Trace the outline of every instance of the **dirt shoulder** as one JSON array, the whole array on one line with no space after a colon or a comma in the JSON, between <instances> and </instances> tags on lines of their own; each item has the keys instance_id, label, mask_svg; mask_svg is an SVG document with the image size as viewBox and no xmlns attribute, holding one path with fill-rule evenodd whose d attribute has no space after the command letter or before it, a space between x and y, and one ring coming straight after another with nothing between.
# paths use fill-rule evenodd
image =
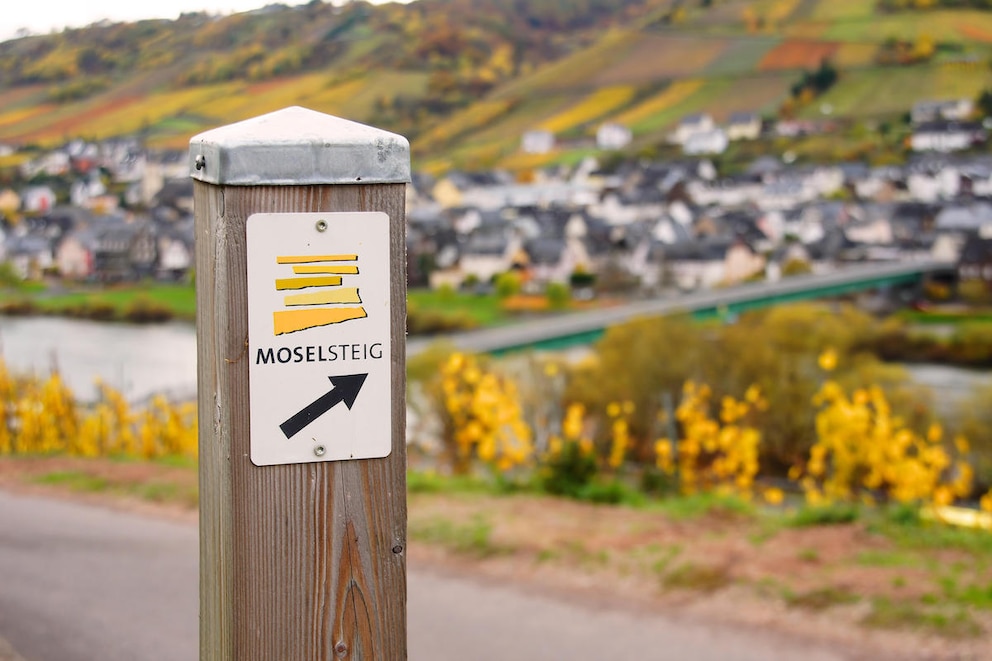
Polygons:
<instances>
[{"instance_id":1,"label":"dirt shoulder","mask_svg":"<svg viewBox=\"0 0 992 661\"><path fill-rule=\"evenodd\" d=\"M747 517L720 510L684 518L662 511L593 505L530 495L495 496L481 493L413 493L409 501L410 564L487 581L512 582L526 589L612 608L650 610L732 626L759 627L791 637L830 644L853 659L992 659L992 558L987 545L937 544L928 548L877 533L866 523L791 527L763 518ZM0 458L0 488L84 500L95 504L195 522L197 511L185 495L196 488L196 471L144 463L62 458L30 459Z\"/></svg>"}]
</instances>

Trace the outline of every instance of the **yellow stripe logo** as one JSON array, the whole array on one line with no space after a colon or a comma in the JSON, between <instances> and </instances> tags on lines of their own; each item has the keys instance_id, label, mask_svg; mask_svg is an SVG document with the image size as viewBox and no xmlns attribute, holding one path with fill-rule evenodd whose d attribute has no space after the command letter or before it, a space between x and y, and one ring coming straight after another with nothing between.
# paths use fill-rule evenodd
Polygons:
<instances>
[{"instance_id":1,"label":"yellow stripe logo","mask_svg":"<svg viewBox=\"0 0 992 661\"><path fill-rule=\"evenodd\" d=\"M282 301L288 310L273 311L274 335L280 335L367 317L357 287L342 287L344 276L359 275L358 254L333 255L277 256L277 264L290 266L294 277L276 278L275 285L276 291L290 291L311 290L300 293L287 294Z\"/></svg>"}]
</instances>

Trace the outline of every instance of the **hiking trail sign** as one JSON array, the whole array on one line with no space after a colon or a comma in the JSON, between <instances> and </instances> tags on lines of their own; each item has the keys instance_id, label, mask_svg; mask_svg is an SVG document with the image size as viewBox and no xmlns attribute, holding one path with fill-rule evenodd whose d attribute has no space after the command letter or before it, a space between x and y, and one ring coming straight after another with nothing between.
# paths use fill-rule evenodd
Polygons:
<instances>
[{"instance_id":1,"label":"hiking trail sign","mask_svg":"<svg viewBox=\"0 0 992 661\"><path fill-rule=\"evenodd\" d=\"M409 143L403 136L296 106L212 129L190 139L189 160L195 206L199 468L200 659L215 661L260 661L334 658L349 661L393 661L407 658L406 537L406 185L411 181Z\"/></svg>"},{"instance_id":2,"label":"hiking trail sign","mask_svg":"<svg viewBox=\"0 0 992 661\"><path fill-rule=\"evenodd\" d=\"M259 213L249 216L246 223L250 426L250 459L257 466L384 457L390 453L391 406L389 217L383 212L341 212L333 213Z\"/></svg>"}]
</instances>

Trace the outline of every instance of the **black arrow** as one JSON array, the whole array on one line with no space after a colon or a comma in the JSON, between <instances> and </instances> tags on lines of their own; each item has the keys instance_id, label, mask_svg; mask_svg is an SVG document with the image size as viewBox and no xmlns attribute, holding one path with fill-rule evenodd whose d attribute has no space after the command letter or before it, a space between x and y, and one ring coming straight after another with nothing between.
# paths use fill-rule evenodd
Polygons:
<instances>
[{"instance_id":1,"label":"black arrow","mask_svg":"<svg viewBox=\"0 0 992 661\"><path fill-rule=\"evenodd\" d=\"M368 375L368 373L342 376L332 376L328 377L334 387L326 393L284 422L280 426L287 439L291 438L319 417L341 402L351 409Z\"/></svg>"}]
</instances>

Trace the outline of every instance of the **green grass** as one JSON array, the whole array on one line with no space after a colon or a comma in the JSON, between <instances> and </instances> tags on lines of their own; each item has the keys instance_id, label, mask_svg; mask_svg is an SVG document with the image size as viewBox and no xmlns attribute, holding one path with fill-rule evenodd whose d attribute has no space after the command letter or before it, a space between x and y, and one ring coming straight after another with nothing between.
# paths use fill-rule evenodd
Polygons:
<instances>
[{"instance_id":1,"label":"green grass","mask_svg":"<svg viewBox=\"0 0 992 661\"><path fill-rule=\"evenodd\" d=\"M874 12L873 3L862 0L819 0L811 14L810 18L819 21L830 21L860 19L870 19Z\"/></svg>"},{"instance_id":2,"label":"green grass","mask_svg":"<svg viewBox=\"0 0 992 661\"><path fill-rule=\"evenodd\" d=\"M47 295L41 292L35 292L32 300L41 312L59 314L71 314L75 311L91 310L95 308L107 308L112 319L124 319L129 309L137 305L149 304L167 309L173 317L186 320L194 320L196 311L195 292L194 286L182 284L142 283L134 285L97 289L82 289L63 294Z\"/></svg>"},{"instance_id":3,"label":"green grass","mask_svg":"<svg viewBox=\"0 0 992 661\"><path fill-rule=\"evenodd\" d=\"M787 524L792 527L805 527L825 525L838 525L852 523L858 520L860 516L860 510L856 506L845 504L834 504L821 506L804 506L789 517Z\"/></svg>"},{"instance_id":4,"label":"green grass","mask_svg":"<svg viewBox=\"0 0 992 661\"><path fill-rule=\"evenodd\" d=\"M754 515L754 509L752 505L743 499L732 496L724 496L708 493L701 493L685 496L665 499L657 504L659 510L674 519L691 519L710 515L750 517Z\"/></svg>"},{"instance_id":5,"label":"green grass","mask_svg":"<svg viewBox=\"0 0 992 661\"><path fill-rule=\"evenodd\" d=\"M407 471L407 491L411 494L492 494L498 491L492 483L473 476L449 476L429 471Z\"/></svg>"},{"instance_id":6,"label":"green grass","mask_svg":"<svg viewBox=\"0 0 992 661\"><path fill-rule=\"evenodd\" d=\"M932 65L917 66L877 68L842 71L837 84L802 111L802 116L818 118L822 104L830 104L835 116L852 117L900 116L908 112L914 98L939 98L963 96L974 99L992 80L986 68L969 73Z\"/></svg>"},{"instance_id":7,"label":"green grass","mask_svg":"<svg viewBox=\"0 0 992 661\"><path fill-rule=\"evenodd\" d=\"M942 577L940 582L944 597L947 601L969 607L986 610L992 610L992 582L984 583L971 583L964 585L960 585L958 579L951 576Z\"/></svg>"},{"instance_id":8,"label":"green grass","mask_svg":"<svg viewBox=\"0 0 992 661\"><path fill-rule=\"evenodd\" d=\"M780 36L761 36L731 40L726 51L705 69L705 75L714 76L722 76L737 75L754 71L766 53L783 41Z\"/></svg>"},{"instance_id":9,"label":"green grass","mask_svg":"<svg viewBox=\"0 0 992 661\"><path fill-rule=\"evenodd\" d=\"M187 489L171 483L146 483L133 485L129 492L143 500L158 503L180 503L192 507L198 505L198 489L194 487Z\"/></svg>"},{"instance_id":10,"label":"green grass","mask_svg":"<svg viewBox=\"0 0 992 661\"><path fill-rule=\"evenodd\" d=\"M479 558L486 558L511 552L510 547L492 542L492 524L481 515L477 515L469 523L457 523L447 519L438 517L423 521L411 521L409 525L409 533L412 539L444 547L453 552Z\"/></svg>"},{"instance_id":11,"label":"green grass","mask_svg":"<svg viewBox=\"0 0 992 661\"><path fill-rule=\"evenodd\" d=\"M185 455L169 455L171 456L162 457L154 460L154 463L169 467L187 469L195 471L198 469L198 459ZM146 461L142 459L141 461Z\"/></svg>"},{"instance_id":12,"label":"green grass","mask_svg":"<svg viewBox=\"0 0 992 661\"><path fill-rule=\"evenodd\" d=\"M49 295L39 287L22 287L12 294L0 294L0 302L30 300L40 313L88 316L88 312L96 310L101 319L124 319L130 308L143 304L164 307L176 319L193 320L196 312L195 289L191 284L140 283L135 285L75 290L65 293ZM506 322L510 317L502 308L499 299L493 295L477 295L441 290L410 290L408 297L411 306L423 311L434 311L448 315L465 315L478 326L490 326Z\"/></svg>"},{"instance_id":13,"label":"green grass","mask_svg":"<svg viewBox=\"0 0 992 661\"><path fill-rule=\"evenodd\" d=\"M950 612L926 607L903 601L895 602L885 598L878 598L873 600L871 612L862 620L863 624L870 627L886 629L925 631L949 638L974 637L982 634L982 628L966 610L950 610Z\"/></svg>"},{"instance_id":14,"label":"green grass","mask_svg":"<svg viewBox=\"0 0 992 661\"><path fill-rule=\"evenodd\" d=\"M858 553L856 559L857 564L868 567L886 568L905 567L917 567L923 564L922 559L917 555L904 550L893 550L889 551L873 550L868 550Z\"/></svg>"},{"instance_id":15,"label":"green grass","mask_svg":"<svg viewBox=\"0 0 992 661\"><path fill-rule=\"evenodd\" d=\"M882 535L896 544L898 548L910 551L932 551L947 550L960 551L979 559L992 558L992 535L987 531L953 527L934 522L900 523L877 518L869 523L868 528L871 532Z\"/></svg>"},{"instance_id":16,"label":"green grass","mask_svg":"<svg viewBox=\"0 0 992 661\"><path fill-rule=\"evenodd\" d=\"M103 478L76 471L59 471L38 476L35 480L40 485L65 487L78 492L98 493L107 491L110 486L110 482Z\"/></svg>"},{"instance_id":17,"label":"green grass","mask_svg":"<svg viewBox=\"0 0 992 661\"><path fill-rule=\"evenodd\" d=\"M106 478L79 471L58 471L37 476L34 480L37 484L65 488L78 493L93 493L119 495L156 503L175 503L194 509L198 503L198 490L195 486L187 487L171 482L115 482Z\"/></svg>"},{"instance_id":18,"label":"green grass","mask_svg":"<svg viewBox=\"0 0 992 661\"><path fill-rule=\"evenodd\" d=\"M449 314L466 314L482 326L490 326L508 321L508 315L502 308L500 300L494 295L479 295L462 293L444 289L436 290L417 289L408 291L408 302L410 306L424 311L431 310L439 311Z\"/></svg>"},{"instance_id":19,"label":"green grass","mask_svg":"<svg viewBox=\"0 0 992 661\"><path fill-rule=\"evenodd\" d=\"M680 544L673 544L665 546L653 544L643 548L643 553L650 558L650 565L651 571L660 577L664 577L668 572L671 565L682 552L684 547Z\"/></svg>"}]
</instances>

